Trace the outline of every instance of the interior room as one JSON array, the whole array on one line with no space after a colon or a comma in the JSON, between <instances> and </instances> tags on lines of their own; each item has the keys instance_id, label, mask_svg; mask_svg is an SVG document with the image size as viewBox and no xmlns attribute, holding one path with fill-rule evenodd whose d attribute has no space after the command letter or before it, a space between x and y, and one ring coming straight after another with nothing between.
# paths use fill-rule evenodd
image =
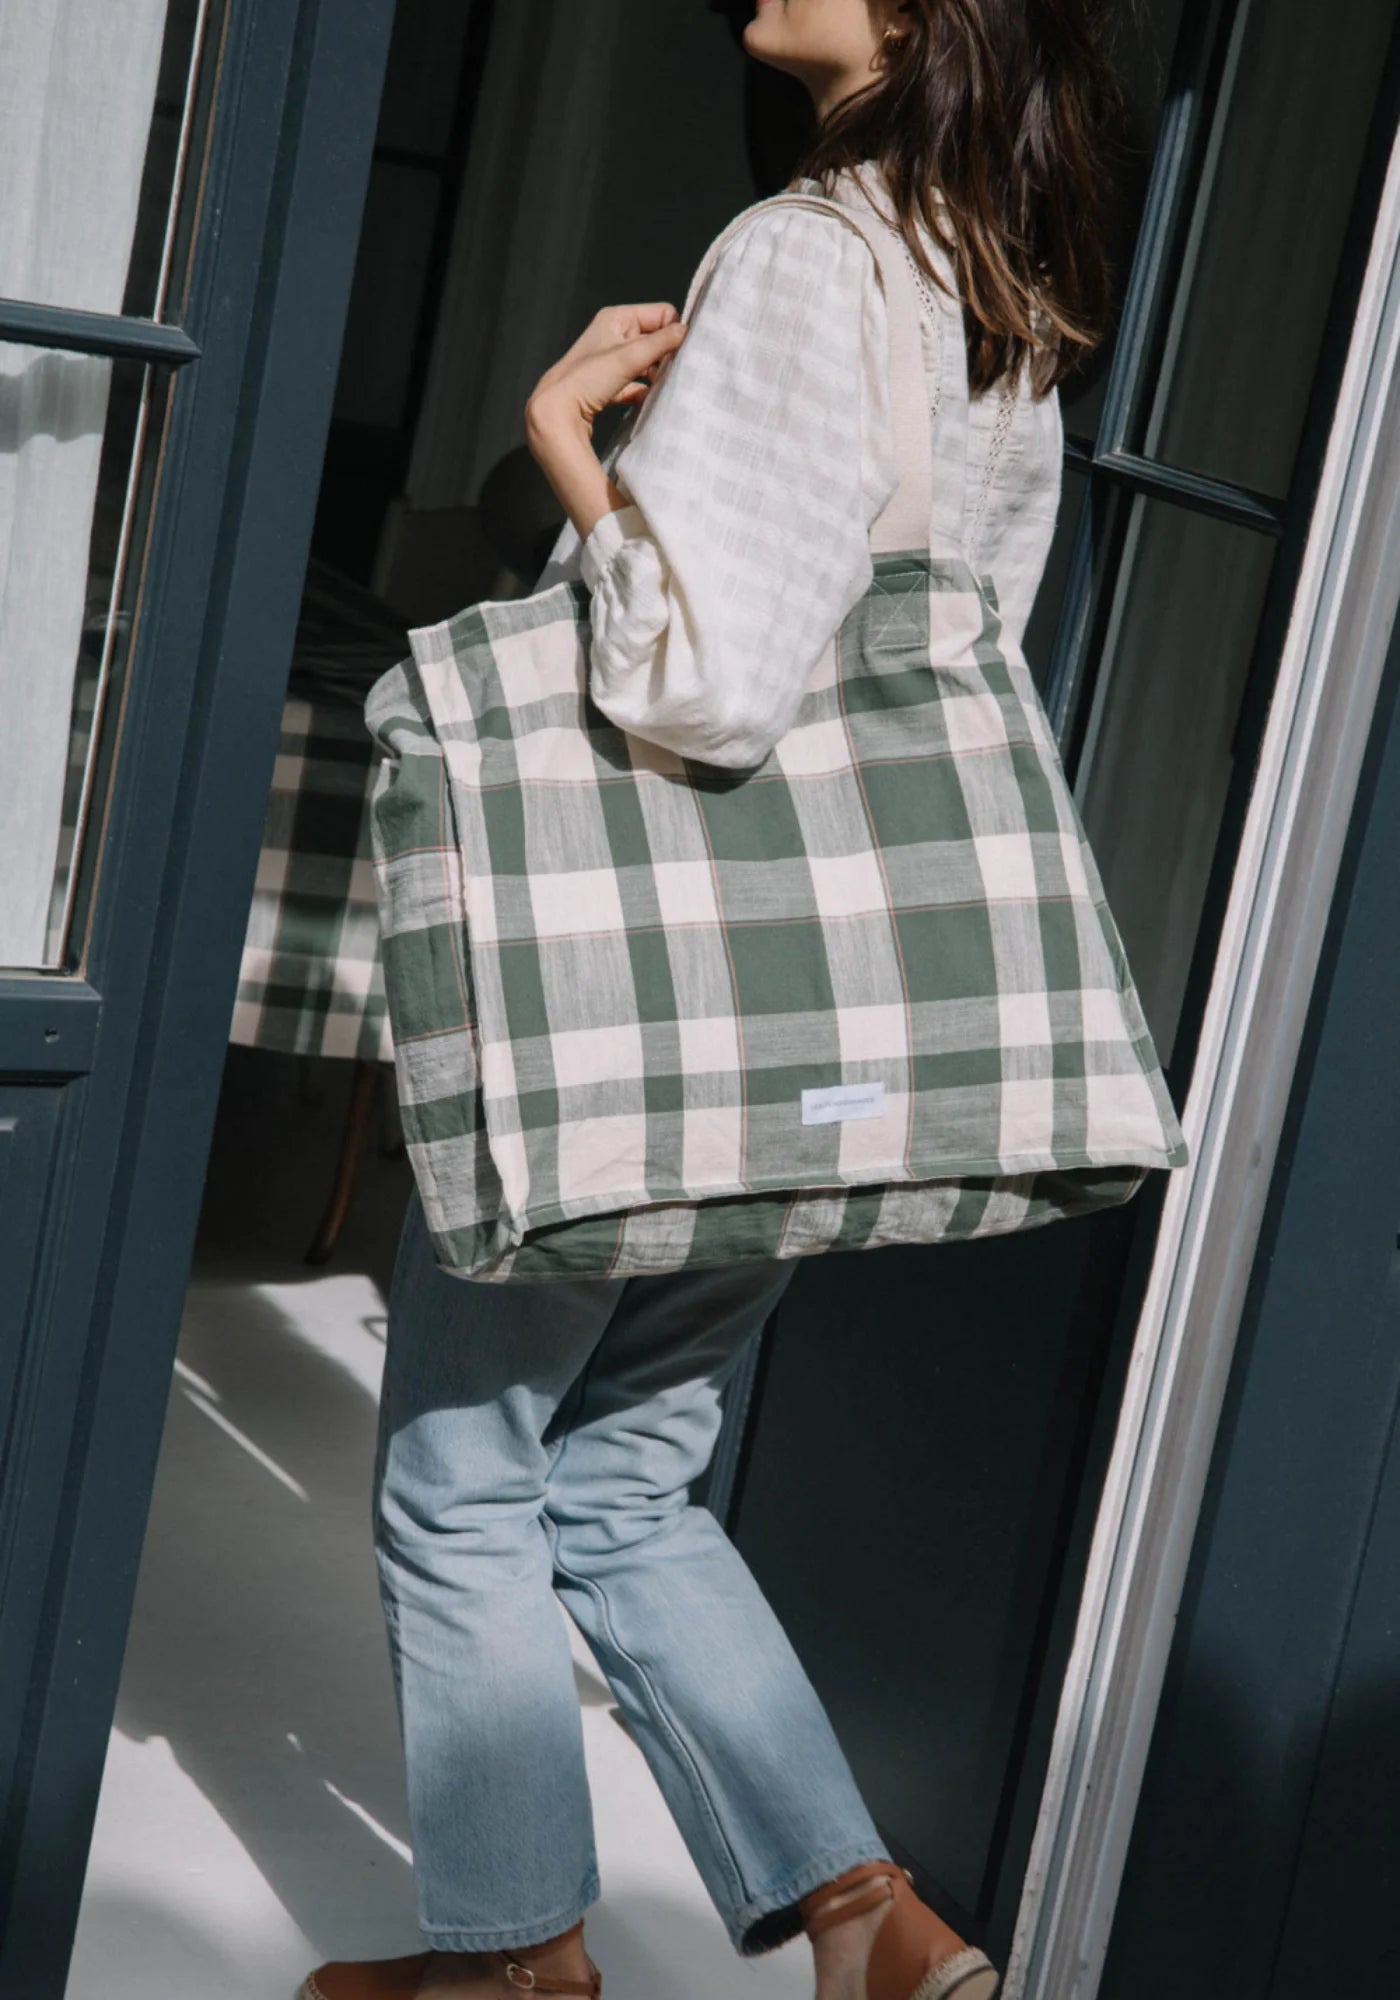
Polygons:
<instances>
[{"instance_id":1,"label":"interior room","mask_svg":"<svg viewBox=\"0 0 1400 2000\"><path fill-rule=\"evenodd\" d=\"M396 1719L369 1536L368 1496L388 1282L411 1177L398 1133L368 857L370 749L360 710L371 682L407 651L406 631L471 602L528 588L563 519L523 448L522 409L532 382L603 302L683 294L691 266L729 214L780 183L803 126L801 94L752 73L737 45L743 6L557 8L550 0L399 0L302 606L190 1289L68 1991L75 2000L290 1993L318 1959L407 1952L417 1937ZM573 1639L608 1906L590 1925L618 1993L655 1991L682 1952L688 1993L805 1993L802 1955L792 1951L739 1970L661 1798L581 1640ZM153 152L173 147L189 36L170 29ZM132 288L160 248L137 234Z\"/></svg>"}]
</instances>

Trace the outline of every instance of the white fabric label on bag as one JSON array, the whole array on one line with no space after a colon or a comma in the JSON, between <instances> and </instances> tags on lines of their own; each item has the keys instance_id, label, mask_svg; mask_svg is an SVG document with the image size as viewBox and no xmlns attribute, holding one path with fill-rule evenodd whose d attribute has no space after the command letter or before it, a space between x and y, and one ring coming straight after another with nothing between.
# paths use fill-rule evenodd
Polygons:
<instances>
[{"instance_id":1,"label":"white fabric label on bag","mask_svg":"<svg viewBox=\"0 0 1400 2000\"><path fill-rule=\"evenodd\" d=\"M807 1125L883 1116L884 1106L884 1083L878 1081L803 1090L801 1097L803 1124Z\"/></svg>"}]
</instances>

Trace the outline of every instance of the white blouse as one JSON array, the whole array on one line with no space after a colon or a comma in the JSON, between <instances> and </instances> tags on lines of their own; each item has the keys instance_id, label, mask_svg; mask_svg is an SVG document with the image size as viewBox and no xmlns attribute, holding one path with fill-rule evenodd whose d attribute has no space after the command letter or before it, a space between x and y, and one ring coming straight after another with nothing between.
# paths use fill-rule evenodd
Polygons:
<instances>
[{"instance_id":1,"label":"white blouse","mask_svg":"<svg viewBox=\"0 0 1400 2000\"><path fill-rule=\"evenodd\" d=\"M645 423L623 440L611 472L630 504L602 518L584 544L566 527L541 582L581 576L593 598L590 691L600 710L626 731L701 761L737 768L760 763L790 724L826 644L871 582L868 531L896 484L890 427L887 312L868 246L834 218L793 207L757 217L722 252L681 347L649 399ZM964 555L994 585L1008 638L1019 644L1045 564L1059 499L1062 441L1058 395L1035 399L1025 379L1000 384L970 404ZM925 347L932 396L940 337L960 337L960 316L923 284ZM836 198L863 200L848 180Z\"/></svg>"}]
</instances>

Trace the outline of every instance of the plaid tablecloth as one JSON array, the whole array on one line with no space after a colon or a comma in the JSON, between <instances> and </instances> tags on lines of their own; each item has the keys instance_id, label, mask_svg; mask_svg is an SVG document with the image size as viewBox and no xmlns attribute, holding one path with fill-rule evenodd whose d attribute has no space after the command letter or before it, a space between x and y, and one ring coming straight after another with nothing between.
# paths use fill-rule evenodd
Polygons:
<instances>
[{"instance_id":1,"label":"plaid tablecloth","mask_svg":"<svg viewBox=\"0 0 1400 2000\"><path fill-rule=\"evenodd\" d=\"M305 1054L392 1061L392 1044L386 1011L369 834L368 797L372 776L372 750L360 713L347 705L289 697L284 709L282 731L229 1038L235 1043Z\"/></svg>"},{"instance_id":2,"label":"plaid tablecloth","mask_svg":"<svg viewBox=\"0 0 1400 2000\"><path fill-rule=\"evenodd\" d=\"M408 650L407 634L372 596L315 561L309 570L229 1039L237 1043L295 1053L392 1061L392 1044L386 1011L370 843L368 805L377 754L365 727L362 702L370 684Z\"/></svg>"}]
</instances>

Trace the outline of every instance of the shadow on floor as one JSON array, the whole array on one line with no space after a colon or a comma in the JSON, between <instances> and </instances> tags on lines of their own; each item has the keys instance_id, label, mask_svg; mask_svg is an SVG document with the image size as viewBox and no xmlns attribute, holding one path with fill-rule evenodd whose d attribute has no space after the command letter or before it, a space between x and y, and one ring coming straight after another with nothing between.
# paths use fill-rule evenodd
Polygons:
<instances>
[{"instance_id":1,"label":"shadow on floor","mask_svg":"<svg viewBox=\"0 0 1400 2000\"><path fill-rule=\"evenodd\" d=\"M288 1972L277 1953L239 1953L234 1943L178 1918L167 1906L130 1897L94 1896L92 1916L106 1943L102 1991L122 1995L141 1993L150 2000L227 2000L227 1996L257 1993L264 2000L292 2000L308 1966ZM734 1979L724 1984L696 1969L716 1959L713 1929L697 1911L681 1902L633 1895L620 1908L601 1905L589 1918L589 1950L603 1972L608 2000L654 2000L654 1996L681 1993L689 2000L720 2000L727 1992L753 1990L765 1979L756 1962L733 1959ZM86 1983L89 1974L79 1958L77 1976Z\"/></svg>"},{"instance_id":2,"label":"shadow on floor","mask_svg":"<svg viewBox=\"0 0 1400 2000\"><path fill-rule=\"evenodd\" d=\"M229 1062L116 1715L118 1735L145 1748L113 1760L74 1961L73 2000L169 2000L194 1994L252 2000L294 1992L308 1958L392 1956L419 1948L401 1756L372 1547L370 1501L387 1288L410 1177L402 1159L371 1158L335 1258L321 1271L302 1262L334 1169L350 1066L319 1064L308 1077L294 1061L234 1049ZM610 2000L681 1990L692 2000L762 1991L794 2000L811 1987L803 1953L745 1962L735 1957L647 1777L610 1716L611 1690L582 1663L575 1674L607 1791L596 1800L606 1899L589 1918L590 1945L607 1974ZM151 1868L149 1904L130 1889Z\"/></svg>"},{"instance_id":3,"label":"shadow on floor","mask_svg":"<svg viewBox=\"0 0 1400 2000\"><path fill-rule=\"evenodd\" d=\"M385 1928L401 1936L408 1832L387 1651L373 1566L368 1502L374 1435L375 1404L349 1371L306 1344L291 1321L249 1287L198 1281L191 1289L115 1721L118 1729L138 1742L157 1735L241 1842L299 1928L330 1954L386 1949Z\"/></svg>"}]
</instances>

